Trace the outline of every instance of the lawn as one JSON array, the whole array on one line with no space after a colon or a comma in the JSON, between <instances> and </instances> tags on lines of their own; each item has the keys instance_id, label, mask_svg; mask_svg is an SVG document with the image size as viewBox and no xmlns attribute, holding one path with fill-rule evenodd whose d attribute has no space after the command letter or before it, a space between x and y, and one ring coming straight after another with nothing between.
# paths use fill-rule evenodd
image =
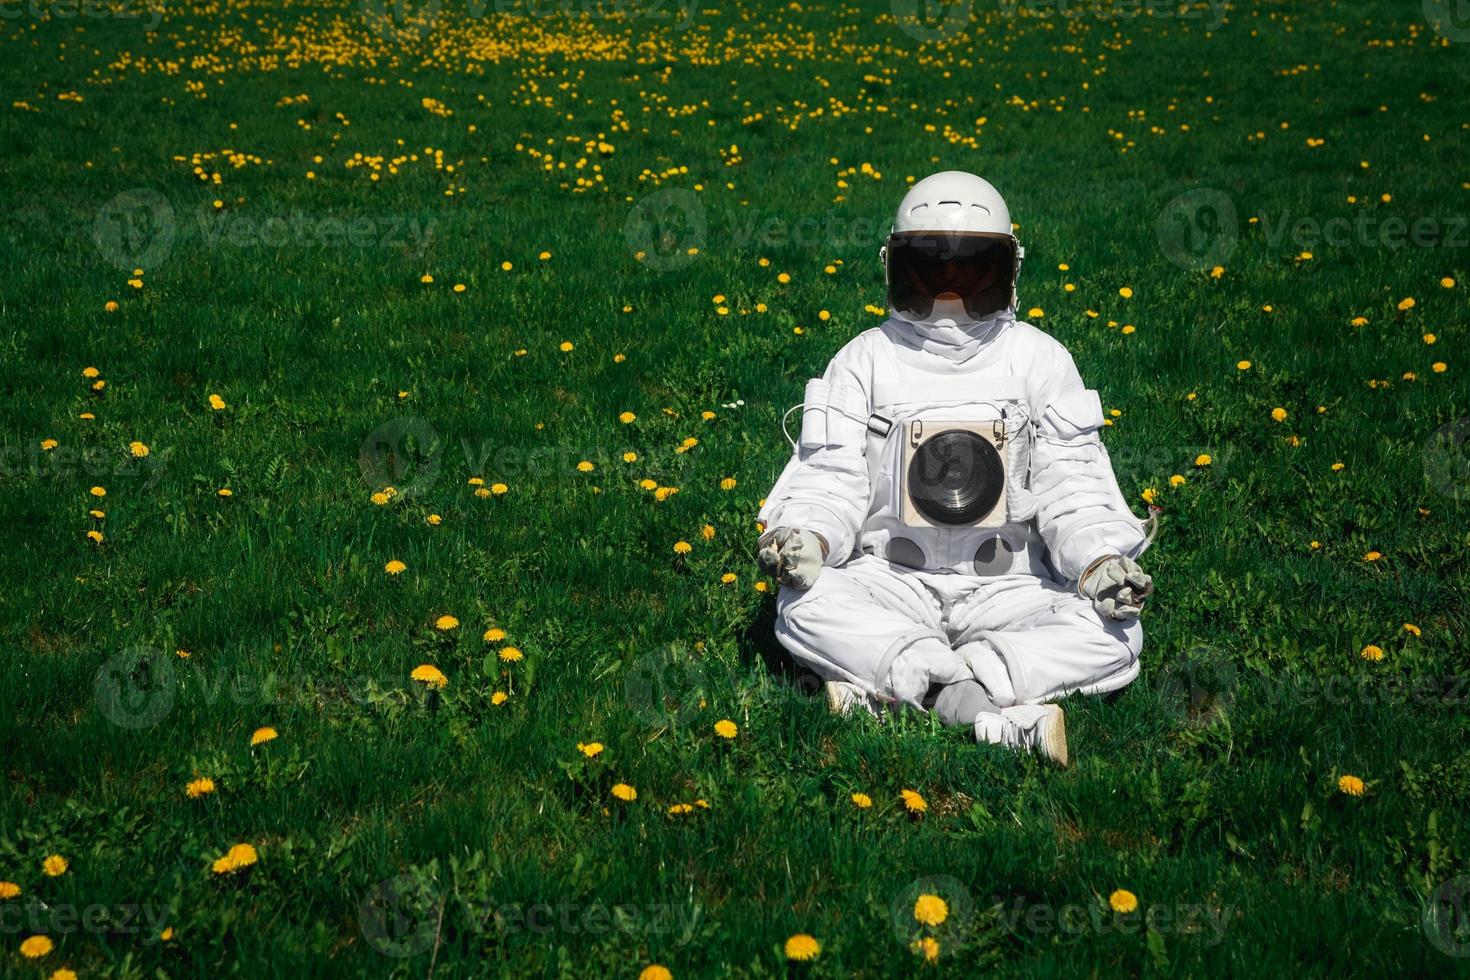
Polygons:
<instances>
[{"instance_id":1,"label":"lawn","mask_svg":"<svg viewBox=\"0 0 1470 980\"><path fill-rule=\"evenodd\" d=\"M906 0L334 3L25 0L0 4L0 591L0 753L0 973L16 976L632 976L808 976L1470 974L1470 611L1470 386L1466 385L1470 274L1470 32L1439 3L917 5ZM948 167L982 173L1006 195L1026 251L1019 313L1066 344L1111 416L1104 436L1130 503L1160 509L1141 679L1115 698L1067 700L1074 766L1061 772L912 715L881 723L837 718L771 636L775 586L754 565L755 514L787 455L779 418L843 343L883 315L878 247L907 182Z\"/></svg>"}]
</instances>

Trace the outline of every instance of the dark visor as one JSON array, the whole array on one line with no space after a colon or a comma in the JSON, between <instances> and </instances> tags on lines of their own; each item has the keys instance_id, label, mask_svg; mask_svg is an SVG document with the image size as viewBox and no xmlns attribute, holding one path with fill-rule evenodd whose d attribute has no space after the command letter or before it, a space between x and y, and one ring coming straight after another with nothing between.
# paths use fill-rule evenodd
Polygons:
<instances>
[{"instance_id":1,"label":"dark visor","mask_svg":"<svg viewBox=\"0 0 1470 980\"><path fill-rule=\"evenodd\" d=\"M887 241L889 301L893 309L918 319L930 317L936 299L960 300L971 318L979 319L1006 308L1012 300L1015 266L1015 241L1008 236L980 233L930 232L895 233Z\"/></svg>"}]
</instances>

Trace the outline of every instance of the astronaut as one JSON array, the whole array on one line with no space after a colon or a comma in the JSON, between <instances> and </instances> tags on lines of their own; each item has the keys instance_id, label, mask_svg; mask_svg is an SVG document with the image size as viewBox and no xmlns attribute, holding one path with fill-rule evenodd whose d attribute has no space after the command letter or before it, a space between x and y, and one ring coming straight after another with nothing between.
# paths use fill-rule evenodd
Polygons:
<instances>
[{"instance_id":1,"label":"astronaut","mask_svg":"<svg viewBox=\"0 0 1470 980\"><path fill-rule=\"evenodd\" d=\"M1099 432L1104 423L1099 395L1086 387L1062 344L1015 316L1016 283L1023 255L1003 199L989 182L969 173L947 170L916 182L900 203L882 258L887 278L889 318L851 340L805 388L799 441L760 513L759 562L780 582L775 635L796 659L823 677L832 710L881 712L900 705L936 713L944 724L972 727L976 740L1027 750L1066 766L1069 757L1063 709L1053 702L1071 692L1100 693L1120 689L1137 677L1143 634L1137 618L1154 586L1135 560L1149 544L1144 526L1123 500Z\"/></svg>"}]
</instances>

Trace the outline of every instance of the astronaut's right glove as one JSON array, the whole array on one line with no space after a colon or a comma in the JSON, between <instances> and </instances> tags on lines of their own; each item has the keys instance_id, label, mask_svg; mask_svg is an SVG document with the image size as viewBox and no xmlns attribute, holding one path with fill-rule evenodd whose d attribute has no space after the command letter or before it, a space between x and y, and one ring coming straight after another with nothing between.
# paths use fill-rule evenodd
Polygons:
<instances>
[{"instance_id":1,"label":"astronaut's right glove","mask_svg":"<svg viewBox=\"0 0 1470 980\"><path fill-rule=\"evenodd\" d=\"M1094 562L1079 578L1078 591L1082 596L1091 599L1097 612L1105 619L1122 620L1137 618L1146 600L1153 592L1152 578L1132 559L1119 555L1111 555Z\"/></svg>"},{"instance_id":2,"label":"astronaut's right glove","mask_svg":"<svg viewBox=\"0 0 1470 980\"><path fill-rule=\"evenodd\" d=\"M758 541L758 560L762 568L777 579L778 583L800 590L809 589L814 583L823 566L827 548L825 541L819 535L805 529L775 528L764 533Z\"/></svg>"}]
</instances>

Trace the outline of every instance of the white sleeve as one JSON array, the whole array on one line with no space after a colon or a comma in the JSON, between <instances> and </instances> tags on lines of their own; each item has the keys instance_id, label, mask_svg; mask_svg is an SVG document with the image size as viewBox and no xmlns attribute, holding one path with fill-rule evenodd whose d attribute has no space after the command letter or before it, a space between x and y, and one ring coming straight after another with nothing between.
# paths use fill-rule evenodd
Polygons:
<instances>
[{"instance_id":1,"label":"white sleeve","mask_svg":"<svg viewBox=\"0 0 1470 980\"><path fill-rule=\"evenodd\" d=\"M759 514L760 521L765 528L803 528L821 535L829 545L825 564L837 565L846 561L855 548L869 508L869 473L866 459L867 421L872 411L869 387L871 374L864 346L854 341L836 355L821 378L808 383L804 403L801 439Z\"/></svg>"},{"instance_id":2,"label":"white sleeve","mask_svg":"<svg viewBox=\"0 0 1470 980\"><path fill-rule=\"evenodd\" d=\"M1113 553L1135 558L1144 550L1146 537L1142 523L1133 515L1121 493L1108 454L1098 435L1104 421L1098 392L1086 388L1069 354L1058 348L1056 365L1038 393L1036 440L1031 463L1030 484L1037 503L1036 524L1058 573L1073 581L1096 559Z\"/></svg>"}]
</instances>

